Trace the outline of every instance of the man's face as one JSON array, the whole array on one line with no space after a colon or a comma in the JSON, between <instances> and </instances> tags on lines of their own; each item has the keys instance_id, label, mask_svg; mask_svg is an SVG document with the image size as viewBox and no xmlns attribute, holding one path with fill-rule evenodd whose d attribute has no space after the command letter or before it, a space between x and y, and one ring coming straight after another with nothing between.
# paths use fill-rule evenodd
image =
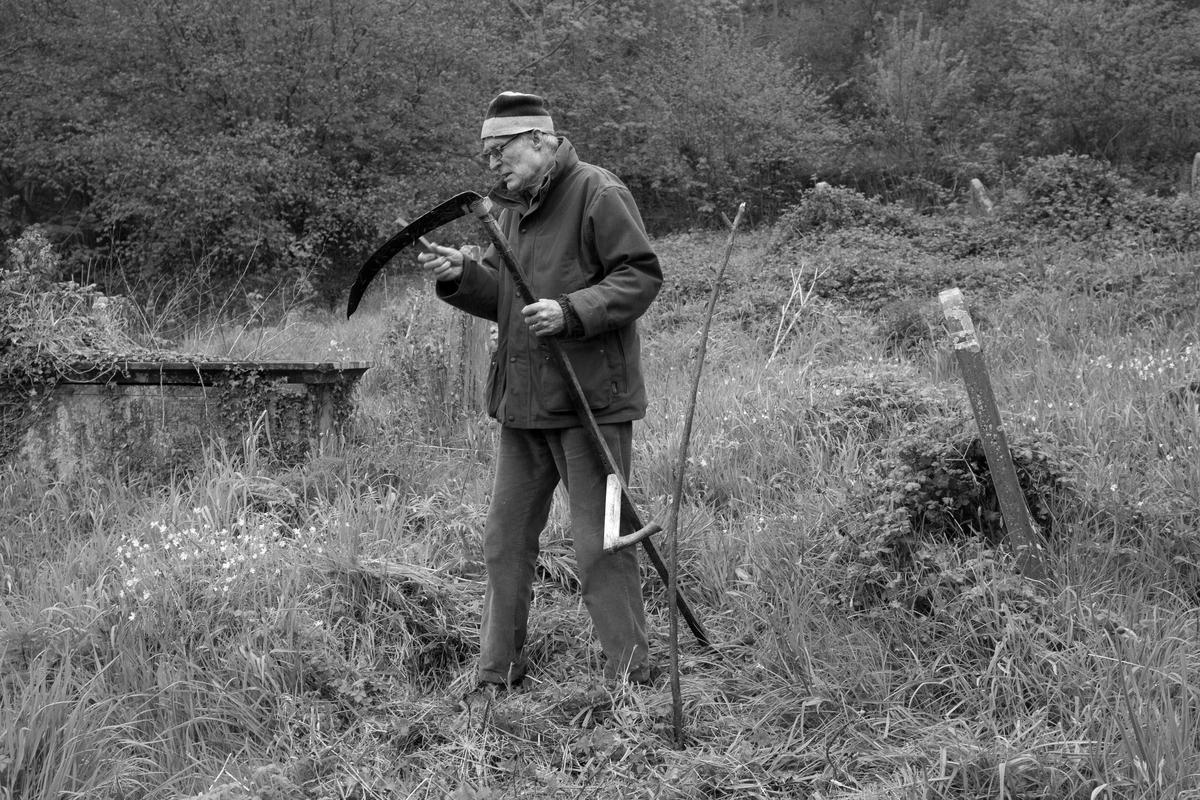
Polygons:
<instances>
[{"instance_id":1,"label":"man's face","mask_svg":"<svg viewBox=\"0 0 1200 800\"><path fill-rule=\"evenodd\" d=\"M539 177L544 166L543 151L540 145L541 133L530 131L510 137L494 137L482 141L483 154L490 170L496 173L508 191L517 192L533 188L533 184Z\"/></svg>"}]
</instances>

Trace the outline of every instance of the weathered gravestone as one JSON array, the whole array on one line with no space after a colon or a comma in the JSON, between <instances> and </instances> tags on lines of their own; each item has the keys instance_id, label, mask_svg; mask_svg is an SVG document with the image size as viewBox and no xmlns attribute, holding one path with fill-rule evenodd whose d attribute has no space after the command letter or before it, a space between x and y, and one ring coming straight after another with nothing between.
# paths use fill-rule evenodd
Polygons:
<instances>
[{"instance_id":1,"label":"weathered gravestone","mask_svg":"<svg viewBox=\"0 0 1200 800\"><path fill-rule=\"evenodd\" d=\"M250 446L276 464L291 466L341 443L347 433L354 385L368 367L361 363L259 363L239 361L131 361L92 367L83 364L40 396L23 399L21 408L7 407L3 455L47 477L67 478L93 474L118 474L162 480L200 466L206 450L214 448L239 455Z\"/></svg>"}]
</instances>

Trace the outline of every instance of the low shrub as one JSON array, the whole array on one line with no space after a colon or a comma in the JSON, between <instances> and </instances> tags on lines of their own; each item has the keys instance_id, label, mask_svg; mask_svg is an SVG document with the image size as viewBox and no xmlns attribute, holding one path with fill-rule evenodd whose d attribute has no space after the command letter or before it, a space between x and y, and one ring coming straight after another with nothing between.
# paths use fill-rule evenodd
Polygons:
<instances>
[{"instance_id":1,"label":"low shrub","mask_svg":"<svg viewBox=\"0 0 1200 800\"><path fill-rule=\"evenodd\" d=\"M334 306L378 233L379 210L395 203L395 196L355 164L340 163L312 142L311 132L271 122L255 122L217 133L184 128L168 135L109 123L55 137L54 143L15 141L12 161L25 167L27 183L48 193L60 207L83 206L55 221L75 235L58 237L64 254L63 274L89 275L108 291L120 290L147 304L164 292L177 298L176 316L185 311L203 316L221 310L249 310L258 298L269 298L283 310L296 300Z\"/></svg>"},{"instance_id":2,"label":"low shrub","mask_svg":"<svg viewBox=\"0 0 1200 800\"><path fill-rule=\"evenodd\" d=\"M1083 258L1087 268L1074 271L1066 285L1079 292L1120 292L1162 300L1173 314L1195 288L1197 270L1167 262L1111 258L1113 252L1184 254L1200 245L1200 203L1191 198L1159 198L1140 194L1105 163L1086 157L1062 155L1030 160L998 212L990 216L918 215L898 206L889 206L845 188L825 188L807 193L801 203L784 213L774 231L768 253L776 266L758 285L765 293L786 291L779 276L799 263L816 274L815 295L874 312L901 303L934 299L941 290L955 286L980 303L1024 287L1062 286L1061 273L1052 264L1062 257Z\"/></svg>"},{"instance_id":3,"label":"low shrub","mask_svg":"<svg viewBox=\"0 0 1200 800\"><path fill-rule=\"evenodd\" d=\"M1085 155L1061 154L1024 160L1017 182L1016 202L1008 206L1008 217L1018 225L1050 230L1073 240L1089 239L1112 229L1115 221L1120 217L1120 209L1133 192L1131 185L1123 179L1105 162Z\"/></svg>"},{"instance_id":4,"label":"low shrub","mask_svg":"<svg viewBox=\"0 0 1200 800\"><path fill-rule=\"evenodd\" d=\"M919 231L914 243L924 252L958 261L966 261L977 258L994 258L1010 256L1017 253L1028 240L1024 232L1001 215L981 216L960 216L949 214L918 217Z\"/></svg>"},{"instance_id":5,"label":"low shrub","mask_svg":"<svg viewBox=\"0 0 1200 800\"><path fill-rule=\"evenodd\" d=\"M888 354L907 354L916 352L927 347L935 340L938 323L932 302L924 302L914 299L899 299L884 304L879 310L878 316L880 333Z\"/></svg>"},{"instance_id":6,"label":"low shrub","mask_svg":"<svg viewBox=\"0 0 1200 800\"><path fill-rule=\"evenodd\" d=\"M811 268L816 272L815 291L817 296L846 303L855 307L874 312L897 301L914 299L918 302L935 299L942 290L955 287L979 300L1011 292L1018 287L1032 284L1038 276L1012 270L1011 263L995 259L948 259L942 254L927 251L918 241L870 230L848 229L821 236L797 239L790 246L791 258L799 259L801 253L815 262Z\"/></svg>"},{"instance_id":7,"label":"low shrub","mask_svg":"<svg viewBox=\"0 0 1200 800\"><path fill-rule=\"evenodd\" d=\"M1022 231L1007 220L995 217L920 216L900 206L887 205L849 189L829 187L807 193L802 202L785 213L776 226L768 253L783 266L811 261L817 274L816 295L873 311L898 301L934 299L940 291L955 285L966 292L989 296L1030 282L1030 276L1014 273L998 259L1020 249L1023 239Z\"/></svg>"},{"instance_id":8,"label":"low shrub","mask_svg":"<svg viewBox=\"0 0 1200 800\"><path fill-rule=\"evenodd\" d=\"M1170 257L1142 257L1114 258L1056 274L1058 287L1070 293L1102 299L1120 300L1126 326L1134 330L1157 320L1187 325L1196 318L1197 310L1195 299L1200 291L1200 268L1185 255Z\"/></svg>"},{"instance_id":9,"label":"low shrub","mask_svg":"<svg viewBox=\"0 0 1200 800\"><path fill-rule=\"evenodd\" d=\"M850 368L842 366L816 367L805 376L769 376L753 383L727 378L720 385L707 385L700 402L713 404L707 412L702 404L698 410L706 424L699 425L692 436L684 496L692 503L709 507L713 512L735 514L744 507L765 502L794 505L798 494L827 479L828 465L839 462L849 454L877 453L891 434L913 420L953 413L966 401L961 392L951 385L929 383L907 364L879 361ZM671 475L673 452L655 448L640 459L642 475ZM651 494L673 490L651 484L648 488Z\"/></svg>"},{"instance_id":10,"label":"low shrub","mask_svg":"<svg viewBox=\"0 0 1200 800\"><path fill-rule=\"evenodd\" d=\"M1177 250L1183 252L1190 252L1200 248L1200 196L1194 195L1168 198L1147 195L1140 195L1129 199L1123 209L1128 224L1142 232L1142 239L1150 246L1159 250Z\"/></svg>"},{"instance_id":11,"label":"low shrub","mask_svg":"<svg viewBox=\"0 0 1200 800\"><path fill-rule=\"evenodd\" d=\"M119 359L142 351L106 310L111 300L93 287L56 280L61 260L39 228L28 228L9 248L8 268L0 269L0 437L0 459L10 453L30 415L35 414L51 388L76 372L83 361L91 368L115 370Z\"/></svg>"},{"instance_id":12,"label":"low shrub","mask_svg":"<svg viewBox=\"0 0 1200 800\"><path fill-rule=\"evenodd\" d=\"M1000 544L1006 531L991 474L974 421L968 413L923 418L908 425L902 434L889 439L875 471L867 476L859 492L850 500L840 529L843 560L847 563L846 577L837 590L837 601L856 608L888 604L917 609L927 608L945 581L946 553L962 541L981 541L990 547ZM1067 466L1064 447L1048 434L1018 437L1008 444L1033 521L1045 535L1051 532L1060 509L1075 498L1074 484Z\"/></svg>"},{"instance_id":13,"label":"low shrub","mask_svg":"<svg viewBox=\"0 0 1200 800\"><path fill-rule=\"evenodd\" d=\"M825 186L804 193L800 202L783 213L776 224L776 247L784 245L792 238L812 233L825 233L847 229L864 229L897 235L910 235L916 231L915 215L902 206L885 204L877 198L869 198L851 188Z\"/></svg>"},{"instance_id":14,"label":"low shrub","mask_svg":"<svg viewBox=\"0 0 1200 800\"><path fill-rule=\"evenodd\" d=\"M1025 160L1016 183L1016 190L1002 208L1002 216L1009 227L1030 229L1059 238L1111 247L1137 247L1158 250L1190 251L1200 246L1200 203L1193 197L1158 197L1140 192L1106 162L1085 155L1062 154Z\"/></svg>"},{"instance_id":15,"label":"low shrub","mask_svg":"<svg viewBox=\"0 0 1200 800\"><path fill-rule=\"evenodd\" d=\"M10 246L10 268L0 271L0 384L29 391L40 385L52 384L77 361L129 353L136 346L98 309L104 296L92 286L82 286L73 282L58 282L52 277L57 273L59 258L39 229L31 228Z\"/></svg>"},{"instance_id":16,"label":"low shrub","mask_svg":"<svg viewBox=\"0 0 1200 800\"><path fill-rule=\"evenodd\" d=\"M886 303L901 297L936 295L937 291L949 285L951 279L943 262L925 255L915 248L910 240L891 234L868 229L848 229L831 233L820 238L807 238L797 244L819 261L816 294L821 297L845 302L859 308L875 311Z\"/></svg>"},{"instance_id":17,"label":"low shrub","mask_svg":"<svg viewBox=\"0 0 1200 800\"><path fill-rule=\"evenodd\" d=\"M1021 229L1010 220L999 215L981 217L950 214L925 215L915 213L905 206L885 203L846 187L827 187L806 193L800 203L787 210L775 224L772 251L792 251L794 239L814 236L825 237L832 233L853 230L885 235L907 242L922 253L955 259L1008 254L1019 246L1023 238Z\"/></svg>"}]
</instances>

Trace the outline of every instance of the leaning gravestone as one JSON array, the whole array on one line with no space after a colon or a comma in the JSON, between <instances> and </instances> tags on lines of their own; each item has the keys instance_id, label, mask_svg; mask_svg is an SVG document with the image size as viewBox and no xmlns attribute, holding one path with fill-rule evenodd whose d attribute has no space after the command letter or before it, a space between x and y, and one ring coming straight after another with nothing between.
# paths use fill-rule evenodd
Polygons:
<instances>
[{"instance_id":1,"label":"leaning gravestone","mask_svg":"<svg viewBox=\"0 0 1200 800\"><path fill-rule=\"evenodd\" d=\"M1047 577L1044 537L1033 521L1016 472L984 359L980 342L961 291L957 287L941 291L939 298L943 311L946 325L980 434L980 439L993 479L997 496L1008 534L1009 542L1017 552L1019 567L1028 577L1039 580Z\"/></svg>"}]
</instances>

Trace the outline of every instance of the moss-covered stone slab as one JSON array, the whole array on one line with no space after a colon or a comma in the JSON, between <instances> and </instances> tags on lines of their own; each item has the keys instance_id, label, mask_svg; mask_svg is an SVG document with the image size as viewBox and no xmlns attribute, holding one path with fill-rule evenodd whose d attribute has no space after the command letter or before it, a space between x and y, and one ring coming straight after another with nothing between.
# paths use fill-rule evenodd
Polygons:
<instances>
[{"instance_id":1,"label":"moss-covered stone slab","mask_svg":"<svg viewBox=\"0 0 1200 800\"><path fill-rule=\"evenodd\" d=\"M271 363L220 361L128 361L117 364L81 365L28 406L9 457L46 476L64 478L91 473L118 474L164 480L199 467L206 451L217 450L238 457L249 452L281 465L292 466L340 444L347 433L352 407L354 386L369 365L295 362Z\"/></svg>"}]
</instances>

